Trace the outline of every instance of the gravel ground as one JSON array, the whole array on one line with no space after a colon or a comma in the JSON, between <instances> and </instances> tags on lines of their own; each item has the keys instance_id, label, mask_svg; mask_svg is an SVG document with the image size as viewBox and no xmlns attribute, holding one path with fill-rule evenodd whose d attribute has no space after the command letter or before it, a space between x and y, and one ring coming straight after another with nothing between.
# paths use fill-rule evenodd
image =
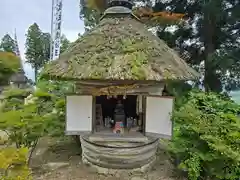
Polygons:
<instances>
[{"instance_id":1,"label":"gravel ground","mask_svg":"<svg viewBox=\"0 0 240 180\"><path fill-rule=\"evenodd\" d=\"M152 171L146 174L130 174L122 172L120 173L116 172L116 174L107 176L98 174L92 171L91 172L91 168L87 167L81 163L81 154L79 146L73 141L67 138L60 140L53 139L49 138L43 138L39 143L34 153L33 158L31 163L31 167L33 171L34 180L97 180L182 180L184 179L176 176L172 166L166 155L163 153L159 153L159 158L157 162Z\"/></svg>"}]
</instances>

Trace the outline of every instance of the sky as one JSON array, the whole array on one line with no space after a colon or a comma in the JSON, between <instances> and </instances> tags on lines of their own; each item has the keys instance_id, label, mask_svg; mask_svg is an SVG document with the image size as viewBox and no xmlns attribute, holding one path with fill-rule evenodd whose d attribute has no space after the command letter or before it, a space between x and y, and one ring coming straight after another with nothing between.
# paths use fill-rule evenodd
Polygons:
<instances>
[{"instance_id":1,"label":"sky","mask_svg":"<svg viewBox=\"0 0 240 180\"><path fill-rule=\"evenodd\" d=\"M25 60L24 55L25 49L25 45L26 34L28 27L32 24L36 22L40 27L43 32L51 32L51 22L52 0L0 0L0 39L7 33L13 37L15 28L17 33L18 41L19 46L23 63ZM79 17L79 0L63 0L62 20L62 34L65 34L67 38L71 41L77 40L78 33L84 33L84 25L83 21ZM34 79L34 74L32 69L30 65L24 63L24 69L26 74L29 78Z\"/></svg>"},{"instance_id":2,"label":"sky","mask_svg":"<svg viewBox=\"0 0 240 180\"><path fill-rule=\"evenodd\" d=\"M232 92L231 91L230 96L232 96L232 98L236 103L240 104L240 90L238 91Z\"/></svg>"}]
</instances>

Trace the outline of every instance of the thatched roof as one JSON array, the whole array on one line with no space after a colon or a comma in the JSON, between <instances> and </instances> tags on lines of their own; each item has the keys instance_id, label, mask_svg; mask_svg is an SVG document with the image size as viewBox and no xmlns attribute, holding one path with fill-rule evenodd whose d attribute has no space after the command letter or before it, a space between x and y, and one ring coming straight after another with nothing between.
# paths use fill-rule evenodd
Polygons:
<instances>
[{"instance_id":1,"label":"thatched roof","mask_svg":"<svg viewBox=\"0 0 240 180\"><path fill-rule=\"evenodd\" d=\"M43 76L52 79L58 79L91 80L144 80L163 81L167 79L178 80L186 80L198 78L198 73L187 65L178 55L161 40L146 29L143 24L136 19L129 16L127 17L114 17L106 16L101 21L99 25L90 32L86 34L75 42L73 44L68 50L61 55L59 59L48 64L43 71Z\"/></svg>"}]
</instances>

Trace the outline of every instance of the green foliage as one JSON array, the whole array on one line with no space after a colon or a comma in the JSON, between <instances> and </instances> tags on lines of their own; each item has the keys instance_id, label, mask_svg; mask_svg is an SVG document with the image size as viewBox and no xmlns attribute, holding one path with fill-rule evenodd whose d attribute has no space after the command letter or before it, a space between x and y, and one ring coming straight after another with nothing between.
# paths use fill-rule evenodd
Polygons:
<instances>
[{"instance_id":1,"label":"green foliage","mask_svg":"<svg viewBox=\"0 0 240 180\"><path fill-rule=\"evenodd\" d=\"M28 106L23 106L23 108L21 109L9 111L2 113L0 113L1 114L1 118L0 125L1 129L5 129L9 134L9 140L10 140L15 143L18 148L22 145L26 146L27 147L32 147L38 139L38 138L42 136L46 127L44 125L44 121L46 121L46 117L41 117L36 113L37 109L37 107L33 105L26 105Z\"/></svg>"},{"instance_id":2,"label":"green foliage","mask_svg":"<svg viewBox=\"0 0 240 180\"><path fill-rule=\"evenodd\" d=\"M32 92L26 89L25 90L23 89L8 87L2 93L2 94L4 97L4 99L2 103L1 110L4 112L10 111L14 109L15 110L22 108L22 107L24 103L24 99Z\"/></svg>"},{"instance_id":3,"label":"green foliage","mask_svg":"<svg viewBox=\"0 0 240 180\"><path fill-rule=\"evenodd\" d=\"M9 140L14 143L15 143L18 148L23 145L24 147L34 148L39 138L46 135L55 136L60 136L64 134L65 126L65 98L62 93L66 92L70 92L72 86L70 83L56 82L40 81L40 87L42 83L42 88L37 88L30 96L26 97L30 93L26 90L16 89L9 89L3 93L5 97L2 109L0 113L0 129L3 129L7 131L9 135Z\"/></svg>"},{"instance_id":4,"label":"green foliage","mask_svg":"<svg viewBox=\"0 0 240 180\"><path fill-rule=\"evenodd\" d=\"M51 115L51 121L49 122L48 129L48 135L55 137L57 137L64 136L66 120L65 107L66 107L65 103L65 99L62 98L62 99L57 100L55 104L55 107L52 114Z\"/></svg>"},{"instance_id":5,"label":"green foliage","mask_svg":"<svg viewBox=\"0 0 240 180\"><path fill-rule=\"evenodd\" d=\"M50 81L43 79L38 82L37 87L38 88L43 91L46 92L53 94L58 97L63 99L66 93L72 93L74 90L74 84L72 82L64 81Z\"/></svg>"},{"instance_id":6,"label":"green foliage","mask_svg":"<svg viewBox=\"0 0 240 180\"><path fill-rule=\"evenodd\" d=\"M20 64L21 62L20 60L15 54L7 52L0 52L0 85L5 85L7 84L10 77L20 68Z\"/></svg>"},{"instance_id":7,"label":"green foliage","mask_svg":"<svg viewBox=\"0 0 240 180\"><path fill-rule=\"evenodd\" d=\"M4 51L5 52L7 52L14 53L15 47L15 43L13 38L12 40L12 38L9 34L5 34L1 40L0 47L0 49Z\"/></svg>"},{"instance_id":8,"label":"green foliage","mask_svg":"<svg viewBox=\"0 0 240 180\"><path fill-rule=\"evenodd\" d=\"M6 99L10 99L14 97L22 97L23 99L29 95L30 94L30 90L15 88L6 88L5 91L3 91L4 98Z\"/></svg>"},{"instance_id":9,"label":"green foliage","mask_svg":"<svg viewBox=\"0 0 240 180\"><path fill-rule=\"evenodd\" d=\"M36 92L34 93L33 97L36 97L35 102L31 103L27 102L24 105L24 96L19 97L19 92L26 93L22 90L19 90L14 93L5 92L5 94L18 94L18 96L6 96L7 100L4 104L0 113L0 129L3 129L7 131L9 135L9 140L15 143L18 148L24 145L25 147L34 148L39 138L43 136L46 132L47 126L50 119L47 113L50 113L52 105L50 100L51 96L47 94ZM15 90L10 90L13 91Z\"/></svg>"},{"instance_id":10,"label":"green foliage","mask_svg":"<svg viewBox=\"0 0 240 180\"><path fill-rule=\"evenodd\" d=\"M52 102L51 107L48 107L50 108L52 113L50 113L51 121L49 121L48 128L48 135L53 136L62 136L64 135L65 127L65 94L73 92L74 88L74 84L70 82L68 82L48 81L43 79L38 82L37 87L42 91L47 92L52 94L53 96L51 100Z\"/></svg>"},{"instance_id":11,"label":"green foliage","mask_svg":"<svg viewBox=\"0 0 240 180\"><path fill-rule=\"evenodd\" d=\"M7 148L1 148L0 151L0 172L1 180L30 180L32 179L30 170L29 169L27 165L28 148L22 148L18 149L10 147L5 147Z\"/></svg>"},{"instance_id":12,"label":"green foliage","mask_svg":"<svg viewBox=\"0 0 240 180\"><path fill-rule=\"evenodd\" d=\"M175 124L174 135L173 141L170 144L170 150L176 158L177 158L181 161L179 168L187 170L190 180L197 180L201 176L204 180L208 177L211 179L223 179L236 180L240 174L240 119L238 115L240 114L240 106L223 96L212 93L196 92L191 92L187 98L187 102L177 109L176 109L173 115L173 119Z\"/></svg>"},{"instance_id":13,"label":"green foliage","mask_svg":"<svg viewBox=\"0 0 240 180\"><path fill-rule=\"evenodd\" d=\"M51 38L51 34L49 33L44 33L44 31L41 35L41 41L42 49L42 53L44 61L45 62L47 62L49 60L50 54L50 50ZM41 64L41 68L42 66L44 64Z\"/></svg>"},{"instance_id":14,"label":"green foliage","mask_svg":"<svg viewBox=\"0 0 240 180\"><path fill-rule=\"evenodd\" d=\"M94 27L99 23L99 20L101 16L101 13L96 10L89 8L86 6L86 1L82 0L79 1L80 5L79 3L80 11L80 18L84 20L85 28L86 31L88 31Z\"/></svg>"}]
</instances>

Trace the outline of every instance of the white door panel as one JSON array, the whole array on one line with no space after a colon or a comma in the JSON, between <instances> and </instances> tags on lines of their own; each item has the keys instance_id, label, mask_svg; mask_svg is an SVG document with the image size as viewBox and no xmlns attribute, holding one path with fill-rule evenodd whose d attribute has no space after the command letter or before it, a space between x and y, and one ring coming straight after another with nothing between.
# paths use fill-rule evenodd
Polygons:
<instances>
[{"instance_id":1,"label":"white door panel","mask_svg":"<svg viewBox=\"0 0 240 180\"><path fill-rule=\"evenodd\" d=\"M89 133L92 131L92 96L80 96L74 95L76 96L67 96L66 99L66 134L69 135L79 135Z\"/></svg>"},{"instance_id":2,"label":"white door panel","mask_svg":"<svg viewBox=\"0 0 240 180\"><path fill-rule=\"evenodd\" d=\"M160 138L164 138L169 139L172 137L172 126L171 115L173 108L173 98L169 97L160 97L162 96L154 97L150 97L152 96L146 98L146 127L145 132L146 130L146 135L155 136Z\"/></svg>"}]
</instances>

